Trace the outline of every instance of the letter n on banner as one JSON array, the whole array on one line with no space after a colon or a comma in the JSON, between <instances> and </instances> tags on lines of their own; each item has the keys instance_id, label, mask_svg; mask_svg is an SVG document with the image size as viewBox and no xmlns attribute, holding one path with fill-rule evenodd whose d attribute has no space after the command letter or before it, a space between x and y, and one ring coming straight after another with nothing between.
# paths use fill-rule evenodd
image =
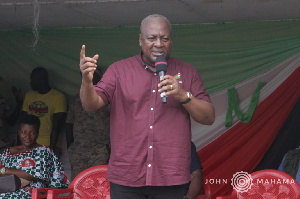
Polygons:
<instances>
[{"instance_id":1,"label":"letter n on banner","mask_svg":"<svg viewBox=\"0 0 300 199\"><path fill-rule=\"evenodd\" d=\"M228 95L228 109L226 115L225 127L231 127L232 125L232 114L233 110L234 110L237 117L242 123L248 123L251 119L258 103L259 95L260 91L266 84L266 82L259 82L257 88L253 94L248 108L245 114L242 114L242 113L239 108L237 97L237 93L235 88L232 88L227 91Z\"/></svg>"}]
</instances>

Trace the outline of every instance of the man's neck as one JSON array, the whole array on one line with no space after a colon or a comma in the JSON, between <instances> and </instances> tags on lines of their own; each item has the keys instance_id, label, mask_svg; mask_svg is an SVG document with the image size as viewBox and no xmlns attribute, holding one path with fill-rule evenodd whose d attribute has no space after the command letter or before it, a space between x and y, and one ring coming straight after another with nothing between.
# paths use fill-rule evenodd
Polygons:
<instances>
[{"instance_id":1,"label":"man's neck","mask_svg":"<svg viewBox=\"0 0 300 199\"><path fill-rule=\"evenodd\" d=\"M51 88L50 86L48 87L43 88L39 90L38 89L39 94L48 94L46 93L50 92Z\"/></svg>"},{"instance_id":2,"label":"man's neck","mask_svg":"<svg viewBox=\"0 0 300 199\"><path fill-rule=\"evenodd\" d=\"M147 66L149 69L150 70L153 72L156 72L156 68L148 65Z\"/></svg>"},{"instance_id":3,"label":"man's neck","mask_svg":"<svg viewBox=\"0 0 300 199\"><path fill-rule=\"evenodd\" d=\"M142 60L148 69L152 71L152 72L156 72L156 70L155 66L151 66L144 61L143 53L141 50L140 55Z\"/></svg>"}]
</instances>

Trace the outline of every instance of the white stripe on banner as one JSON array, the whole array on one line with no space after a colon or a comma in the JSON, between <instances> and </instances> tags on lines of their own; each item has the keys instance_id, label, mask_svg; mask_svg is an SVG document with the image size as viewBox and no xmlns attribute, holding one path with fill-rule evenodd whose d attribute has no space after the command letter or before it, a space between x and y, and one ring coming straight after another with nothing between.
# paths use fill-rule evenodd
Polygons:
<instances>
[{"instance_id":1,"label":"white stripe on banner","mask_svg":"<svg viewBox=\"0 0 300 199\"><path fill-rule=\"evenodd\" d=\"M268 83L260 90L259 103L265 99L283 82L284 82L295 69L300 66L300 53L293 56L281 63L250 78L225 89L218 92L212 94L211 97L213 103L215 107L216 115L216 119L213 125L209 126L197 124L192 118L191 126L192 130L192 140L195 144L198 151L216 139L239 122L239 121L235 115L233 115L232 127L225 127L226 114L228 107L228 101L227 90L231 88L235 87L237 91L238 99L240 110L244 113L247 111L252 95L256 89L259 82L264 82Z\"/></svg>"}]
</instances>

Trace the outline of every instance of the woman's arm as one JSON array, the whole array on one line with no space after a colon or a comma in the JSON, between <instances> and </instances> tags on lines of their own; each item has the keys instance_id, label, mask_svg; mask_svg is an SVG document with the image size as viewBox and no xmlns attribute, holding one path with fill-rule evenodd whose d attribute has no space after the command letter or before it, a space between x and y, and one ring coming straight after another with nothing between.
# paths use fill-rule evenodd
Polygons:
<instances>
[{"instance_id":1,"label":"woman's arm","mask_svg":"<svg viewBox=\"0 0 300 199\"><path fill-rule=\"evenodd\" d=\"M26 172L22 170L18 169L6 168L4 167L6 171L5 170L5 174L13 174L21 178L25 179L29 181L33 181L37 179L35 178Z\"/></svg>"}]
</instances>

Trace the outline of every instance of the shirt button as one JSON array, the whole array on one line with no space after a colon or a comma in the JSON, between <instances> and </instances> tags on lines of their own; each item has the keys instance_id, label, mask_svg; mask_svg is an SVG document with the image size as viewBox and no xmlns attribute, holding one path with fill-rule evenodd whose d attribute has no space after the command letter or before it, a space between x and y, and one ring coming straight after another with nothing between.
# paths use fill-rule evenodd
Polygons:
<instances>
[{"instance_id":1,"label":"shirt button","mask_svg":"<svg viewBox=\"0 0 300 199\"><path fill-rule=\"evenodd\" d=\"M149 146L150 150L152 147L153 146Z\"/></svg>"},{"instance_id":2,"label":"shirt button","mask_svg":"<svg viewBox=\"0 0 300 199\"><path fill-rule=\"evenodd\" d=\"M151 167L151 164L148 164L148 167Z\"/></svg>"},{"instance_id":3,"label":"shirt button","mask_svg":"<svg viewBox=\"0 0 300 199\"><path fill-rule=\"evenodd\" d=\"M154 73L155 77L157 74L158 73Z\"/></svg>"},{"instance_id":4,"label":"shirt button","mask_svg":"<svg viewBox=\"0 0 300 199\"><path fill-rule=\"evenodd\" d=\"M155 109L151 108L151 112L152 111Z\"/></svg>"},{"instance_id":5,"label":"shirt button","mask_svg":"<svg viewBox=\"0 0 300 199\"><path fill-rule=\"evenodd\" d=\"M154 93L155 93L155 90L151 91Z\"/></svg>"},{"instance_id":6,"label":"shirt button","mask_svg":"<svg viewBox=\"0 0 300 199\"><path fill-rule=\"evenodd\" d=\"M154 128L152 127L154 126L150 126L150 129Z\"/></svg>"}]
</instances>

